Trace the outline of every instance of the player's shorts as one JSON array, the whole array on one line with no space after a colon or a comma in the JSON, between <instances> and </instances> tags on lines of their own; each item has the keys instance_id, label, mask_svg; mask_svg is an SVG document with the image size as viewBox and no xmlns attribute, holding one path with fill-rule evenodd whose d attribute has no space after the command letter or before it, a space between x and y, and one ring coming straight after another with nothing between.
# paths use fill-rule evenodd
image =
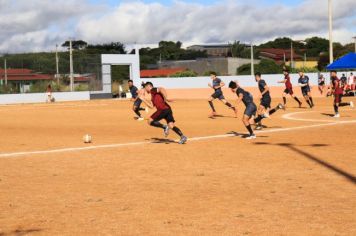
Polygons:
<instances>
[{"instance_id":1,"label":"player's shorts","mask_svg":"<svg viewBox=\"0 0 356 236\"><path fill-rule=\"evenodd\" d=\"M170 109L160 110L156 111L151 117L154 121L159 121L163 119L165 119L167 123L175 122L175 119L174 119L172 110L169 108Z\"/></svg>"},{"instance_id":2,"label":"player's shorts","mask_svg":"<svg viewBox=\"0 0 356 236\"><path fill-rule=\"evenodd\" d=\"M211 96L212 98L221 100L225 99L225 98L221 90L219 91L215 91Z\"/></svg>"},{"instance_id":3,"label":"player's shorts","mask_svg":"<svg viewBox=\"0 0 356 236\"><path fill-rule=\"evenodd\" d=\"M267 109L267 108L271 108L271 98L270 96L264 97L266 96L262 97L260 104L262 106Z\"/></svg>"},{"instance_id":4,"label":"player's shorts","mask_svg":"<svg viewBox=\"0 0 356 236\"><path fill-rule=\"evenodd\" d=\"M257 108L255 104L253 103L251 103L247 105L245 111L244 110L244 115L248 116L249 117L255 116L257 111Z\"/></svg>"},{"instance_id":5,"label":"player's shorts","mask_svg":"<svg viewBox=\"0 0 356 236\"><path fill-rule=\"evenodd\" d=\"M142 102L143 101L139 98L137 98L134 102L134 107L138 107L137 108L141 106Z\"/></svg>"},{"instance_id":6,"label":"player's shorts","mask_svg":"<svg viewBox=\"0 0 356 236\"><path fill-rule=\"evenodd\" d=\"M292 88L286 88L284 91L285 94L288 94L293 95L294 93Z\"/></svg>"},{"instance_id":7,"label":"player's shorts","mask_svg":"<svg viewBox=\"0 0 356 236\"><path fill-rule=\"evenodd\" d=\"M342 101L342 99L343 95L341 94L334 94L334 102L335 104L343 102Z\"/></svg>"},{"instance_id":8,"label":"player's shorts","mask_svg":"<svg viewBox=\"0 0 356 236\"><path fill-rule=\"evenodd\" d=\"M310 87L306 87L301 89L303 96L308 96L308 92L309 94L311 90L310 91Z\"/></svg>"},{"instance_id":9,"label":"player's shorts","mask_svg":"<svg viewBox=\"0 0 356 236\"><path fill-rule=\"evenodd\" d=\"M320 84L319 82L319 86L324 86L325 84L325 82L321 82Z\"/></svg>"}]
</instances>

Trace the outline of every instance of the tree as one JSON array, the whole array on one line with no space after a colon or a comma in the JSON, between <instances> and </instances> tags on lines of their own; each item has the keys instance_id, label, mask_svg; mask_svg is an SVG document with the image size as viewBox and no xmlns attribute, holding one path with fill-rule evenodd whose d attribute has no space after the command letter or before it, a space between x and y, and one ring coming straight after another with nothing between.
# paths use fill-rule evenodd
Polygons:
<instances>
[{"instance_id":1,"label":"tree","mask_svg":"<svg viewBox=\"0 0 356 236\"><path fill-rule=\"evenodd\" d=\"M78 50L85 49L88 45L88 43L82 40L78 40L76 41L72 41L72 47L74 50ZM62 44L62 47L69 48L70 44L70 43L71 42L67 41Z\"/></svg>"},{"instance_id":2,"label":"tree","mask_svg":"<svg viewBox=\"0 0 356 236\"><path fill-rule=\"evenodd\" d=\"M276 64L273 60L263 59L262 59L259 64L255 64L255 71L259 71L260 73L267 74L277 74L282 72L282 67ZM251 73L251 66L250 64L246 64L241 66L237 69L237 74L240 75L250 75Z\"/></svg>"}]
</instances>

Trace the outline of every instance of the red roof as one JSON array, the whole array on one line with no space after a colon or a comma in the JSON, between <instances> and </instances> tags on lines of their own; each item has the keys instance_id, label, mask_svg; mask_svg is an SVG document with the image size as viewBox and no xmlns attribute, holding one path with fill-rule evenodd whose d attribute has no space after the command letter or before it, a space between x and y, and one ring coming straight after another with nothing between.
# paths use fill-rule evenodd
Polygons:
<instances>
[{"instance_id":1,"label":"red roof","mask_svg":"<svg viewBox=\"0 0 356 236\"><path fill-rule=\"evenodd\" d=\"M141 70L140 74L141 76L141 78L160 77L166 77L175 74L179 72L185 71L185 69L181 68L174 68L170 69L165 69L147 70Z\"/></svg>"},{"instance_id":2,"label":"red roof","mask_svg":"<svg viewBox=\"0 0 356 236\"><path fill-rule=\"evenodd\" d=\"M268 48L267 48L263 48L265 49L260 49L260 56L263 57L272 59L278 61L283 61L285 55L286 60L290 60L291 58L291 50L289 49ZM296 59L302 59L302 56L301 56L294 51L293 52L293 58Z\"/></svg>"},{"instance_id":3,"label":"red roof","mask_svg":"<svg viewBox=\"0 0 356 236\"><path fill-rule=\"evenodd\" d=\"M25 81L44 80L52 80L53 78L53 76L46 74L40 74L36 73L29 69L8 69L7 72L7 79L10 81ZM4 69L0 69L0 80L4 80L5 78L5 71Z\"/></svg>"}]
</instances>

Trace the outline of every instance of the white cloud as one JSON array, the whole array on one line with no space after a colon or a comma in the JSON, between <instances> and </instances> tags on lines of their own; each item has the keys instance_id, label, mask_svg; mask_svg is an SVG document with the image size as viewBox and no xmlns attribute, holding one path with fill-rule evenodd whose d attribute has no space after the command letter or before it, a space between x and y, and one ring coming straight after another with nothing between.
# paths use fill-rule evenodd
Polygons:
<instances>
[{"instance_id":1,"label":"white cloud","mask_svg":"<svg viewBox=\"0 0 356 236\"><path fill-rule=\"evenodd\" d=\"M200 4L177 1L170 5L164 5L157 3L144 3L140 1L125 1L113 7L89 4L87 0L64 0L57 2L38 0L20 0L14 1L0 0L0 52L45 50L54 47L54 43L61 43L70 36L85 40L91 43L97 43L119 41L129 44L136 42L143 44L154 44L161 40L180 40L186 44L199 43L215 43L226 42L235 40L260 42L282 36L287 36L299 39L309 36L327 36L328 24L327 1L323 0L305 0L296 6L258 4L262 2L258 0L249 1L235 0L221 1L213 5ZM351 38L355 33L356 27L354 23L356 19L351 9L356 9L356 1L352 0L334 1L335 30L334 35L335 39L343 43L351 42Z\"/></svg>"}]
</instances>

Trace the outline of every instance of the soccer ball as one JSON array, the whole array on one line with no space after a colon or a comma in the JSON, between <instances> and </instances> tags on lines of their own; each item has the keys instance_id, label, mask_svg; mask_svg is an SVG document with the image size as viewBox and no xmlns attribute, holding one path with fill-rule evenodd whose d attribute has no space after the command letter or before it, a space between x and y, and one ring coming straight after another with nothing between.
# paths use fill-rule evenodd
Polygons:
<instances>
[{"instance_id":1,"label":"soccer ball","mask_svg":"<svg viewBox=\"0 0 356 236\"><path fill-rule=\"evenodd\" d=\"M83 136L83 139L84 143L88 144L92 142L92 138L91 135L87 134Z\"/></svg>"}]
</instances>

